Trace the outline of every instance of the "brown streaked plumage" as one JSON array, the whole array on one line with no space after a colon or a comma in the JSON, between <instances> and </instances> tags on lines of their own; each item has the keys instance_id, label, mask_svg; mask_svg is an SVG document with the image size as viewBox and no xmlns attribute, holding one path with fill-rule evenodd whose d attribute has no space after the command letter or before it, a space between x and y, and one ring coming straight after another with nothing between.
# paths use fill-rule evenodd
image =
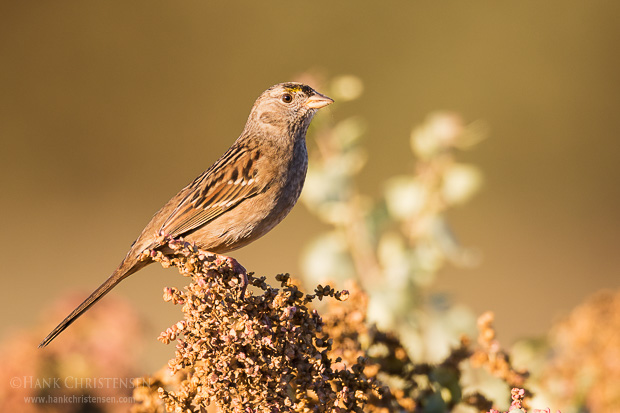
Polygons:
<instances>
[{"instance_id":1,"label":"brown streaked plumage","mask_svg":"<svg viewBox=\"0 0 620 413\"><path fill-rule=\"evenodd\" d=\"M164 237L183 237L186 241L195 243L198 248L215 253L227 253L249 244L269 231L288 214L300 195L307 169L307 154L305 140L306 131L317 110L330 104L333 100L315 91L308 86L297 83L282 83L269 88L255 102L243 131L239 137L220 159L177 194L156 213L132 246L124 259L112 275L66 318L40 343L39 347L44 347L121 281L150 263L150 260L140 260L141 252L148 248L157 248Z\"/></svg>"}]
</instances>

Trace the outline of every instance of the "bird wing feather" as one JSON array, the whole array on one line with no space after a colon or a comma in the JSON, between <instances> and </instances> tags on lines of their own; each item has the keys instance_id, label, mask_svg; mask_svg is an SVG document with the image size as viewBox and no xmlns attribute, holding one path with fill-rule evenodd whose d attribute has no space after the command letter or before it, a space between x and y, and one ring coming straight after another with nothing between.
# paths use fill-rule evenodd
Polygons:
<instances>
[{"instance_id":1,"label":"bird wing feather","mask_svg":"<svg viewBox=\"0 0 620 413\"><path fill-rule=\"evenodd\" d=\"M206 224L238 205L243 201L260 193L265 189L266 184L258 181L256 165L261 153L256 149L245 146L233 145L215 164L197 178L187 187L182 191L186 194L161 227L159 233L173 237L181 236Z\"/></svg>"}]
</instances>

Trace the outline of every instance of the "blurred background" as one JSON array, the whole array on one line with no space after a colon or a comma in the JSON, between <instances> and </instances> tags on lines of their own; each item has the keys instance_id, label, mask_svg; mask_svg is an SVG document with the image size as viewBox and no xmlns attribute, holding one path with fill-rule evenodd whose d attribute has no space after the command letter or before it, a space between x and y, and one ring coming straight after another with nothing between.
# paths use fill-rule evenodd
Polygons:
<instances>
[{"instance_id":1,"label":"blurred background","mask_svg":"<svg viewBox=\"0 0 620 413\"><path fill-rule=\"evenodd\" d=\"M317 80L352 74L363 82L363 93L355 101L333 105L316 116L326 121L355 115L364 119L363 144L371 155L356 180L361 193L378 197L387 178L412 171L415 165L409 146L410 132L434 110L449 110L461 114L466 123L482 119L489 128L489 138L460 158L477 166L485 178L480 191L469 203L448 212L448 221L461 244L476 251L481 261L473 268L443 267L432 287L476 312L495 311L499 339L507 345L519 338L544 334L550 326L596 290L619 287L620 177L617 158L620 150L620 52L620 3L594 1L446 2L295 2L280 0L271 2L26 2L0 1L0 155L2 251L1 339L25 328L43 337L56 321L42 317L58 300L77 291L85 296L111 274L152 214L182 187L214 162L240 133L255 98L270 85L312 73ZM173 350L155 341L156 336L180 316L161 300L162 288L186 284L176 272L151 266L124 281L112 294L134 303L145 327L146 344L139 370L146 373L164 365ZM327 227L300 203L283 223L257 243L233 254L247 269L268 277L283 272L300 273L304 245ZM310 137L308 144L311 151L317 145ZM512 296L516 284L522 295ZM62 346L62 336L51 346Z\"/></svg>"}]
</instances>

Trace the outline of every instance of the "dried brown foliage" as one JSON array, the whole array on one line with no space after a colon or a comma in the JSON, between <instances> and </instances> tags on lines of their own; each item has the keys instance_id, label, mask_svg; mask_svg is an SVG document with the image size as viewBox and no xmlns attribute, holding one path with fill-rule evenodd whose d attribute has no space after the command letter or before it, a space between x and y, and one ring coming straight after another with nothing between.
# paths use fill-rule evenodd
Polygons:
<instances>
[{"instance_id":1,"label":"dried brown foliage","mask_svg":"<svg viewBox=\"0 0 620 413\"><path fill-rule=\"evenodd\" d=\"M555 326L550 336L553 355L547 367L542 374L543 385L557 403L576 405L584 410L595 412L616 412L620 410L620 291L602 291L592 296L579 306L564 320Z\"/></svg>"},{"instance_id":2,"label":"dried brown foliage","mask_svg":"<svg viewBox=\"0 0 620 413\"><path fill-rule=\"evenodd\" d=\"M248 277L256 292L248 290L242 299L239 283L241 276L231 262L216 255L200 251L182 241L170 241L168 245L173 252L165 255L151 250L151 256L165 266L176 266L183 275L193 278L191 284L183 291L173 288L165 289L164 300L181 306L186 318L165 331L159 338L164 344L177 339L176 355L169 363L170 373L177 374L176 385L162 374L148 380L149 385L136 389L135 397L143 403L134 407L134 412L174 411L178 412L201 411L214 404L223 412L332 411L361 411L369 395L380 390L363 374L364 362L361 358L352 364L337 369L334 364L340 360L329 357L334 342L323 329L323 321L317 312L307 306L315 300L330 297L340 300L346 299L347 293L334 291L331 287L317 287L314 294L303 294L291 281L288 275L277 276L281 288L270 287L263 278Z\"/></svg>"},{"instance_id":3,"label":"dried brown foliage","mask_svg":"<svg viewBox=\"0 0 620 413\"><path fill-rule=\"evenodd\" d=\"M492 404L482 395L475 393L462 397L459 381L461 375L462 363L468 359L472 353L468 346L468 341L464 340L458 348L453 349L449 356L440 364L414 363L398 337L394 333L381 331L366 323L367 295L354 283L349 283L350 299L345 303L330 302L324 319L325 327L334 340L332 355L341 357L343 363L352 362L358 357L364 357L366 361L364 371L365 375L385 385L381 398L369 397L364 411L371 412L415 412L432 410L436 407L442 409L450 410L460 403L476 407L480 411L486 411Z\"/></svg>"},{"instance_id":4,"label":"dried brown foliage","mask_svg":"<svg viewBox=\"0 0 620 413\"><path fill-rule=\"evenodd\" d=\"M492 404L479 393L463 394L460 381L463 363L469 362L501 366L492 371L511 384L522 376L513 369L494 339L490 322L481 322L480 348L474 351L466 338L441 364L414 364L396 335L379 331L366 323L367 296L354 284L348 285L349 291L336 291L328 286L318 286L312 294L304 294L287 275L278 275L279 288L270 287L263 278L248 276L251 286L243 297L239 267L226 258L198 250L185 242L172 240L168 243L171 252L150 251L149 255L166 267L175 265L183 275L193 278L191 284L183 290L168 287L163 295L165 300L181 306L185 317L158 337L164 344L176 340L176 353L166 369L136 382L134 413L207 411L208 406L224 412L325 412L364 411L373 412L450 410L461 403L476 407L480 411L487 411ZM311 305L328 297L324 318Z\"/></svg>"}]
</instances>

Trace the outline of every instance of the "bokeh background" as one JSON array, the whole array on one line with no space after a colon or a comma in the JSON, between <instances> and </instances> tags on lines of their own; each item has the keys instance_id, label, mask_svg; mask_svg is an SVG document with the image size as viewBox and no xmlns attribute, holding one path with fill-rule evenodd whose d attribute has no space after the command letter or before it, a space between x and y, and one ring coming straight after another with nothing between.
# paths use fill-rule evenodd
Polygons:
<instances>
[{"instance_id":1,"label":"bokeh background","mask_svg":"<svg viewBox=\"0 0 620 413\"><path fill-rule=\"evenodd\" d=\"M367 121L365 143L371 156L358 184L368 195L380 194L385 178L412 170L413 162L407 143L412 129L434 110L453 110L469 121L483 119L490 127L490 138L462 158L482 169L485 179L481 193L466 205L450 212L450 223L462 244L476 249L483 259L475 269L445 268L434 287L477 311L494 310L500 340L508 344L521 337L540 335L588 295L602 288L619 288L620 176L618 165L620 126L620 3L598 1L439 2L291 1L266 2L76 2L0 2L0 143L2 287L1 339L23 329L38 330L51 304L71 292L89 293L111 273L150 217L170 197L218 158L240 132L254 99L269 86L310 72L326 77L351 73L363 80L364 93L357 101L319 113L321 117L358 115ZM151 266L123 282L113 293L136 303L148 342L141 362L146 372L163 365L173 350L155 341L157 334L179 318L161 299L162 288L186 282L174 272ZM280 226L255 244L233 254L245 267L262 275L299 272L301 250L324 226L300 204ZM518 298L508 293L516 283L524 294Z\"/></svg>"}]
</instances>

